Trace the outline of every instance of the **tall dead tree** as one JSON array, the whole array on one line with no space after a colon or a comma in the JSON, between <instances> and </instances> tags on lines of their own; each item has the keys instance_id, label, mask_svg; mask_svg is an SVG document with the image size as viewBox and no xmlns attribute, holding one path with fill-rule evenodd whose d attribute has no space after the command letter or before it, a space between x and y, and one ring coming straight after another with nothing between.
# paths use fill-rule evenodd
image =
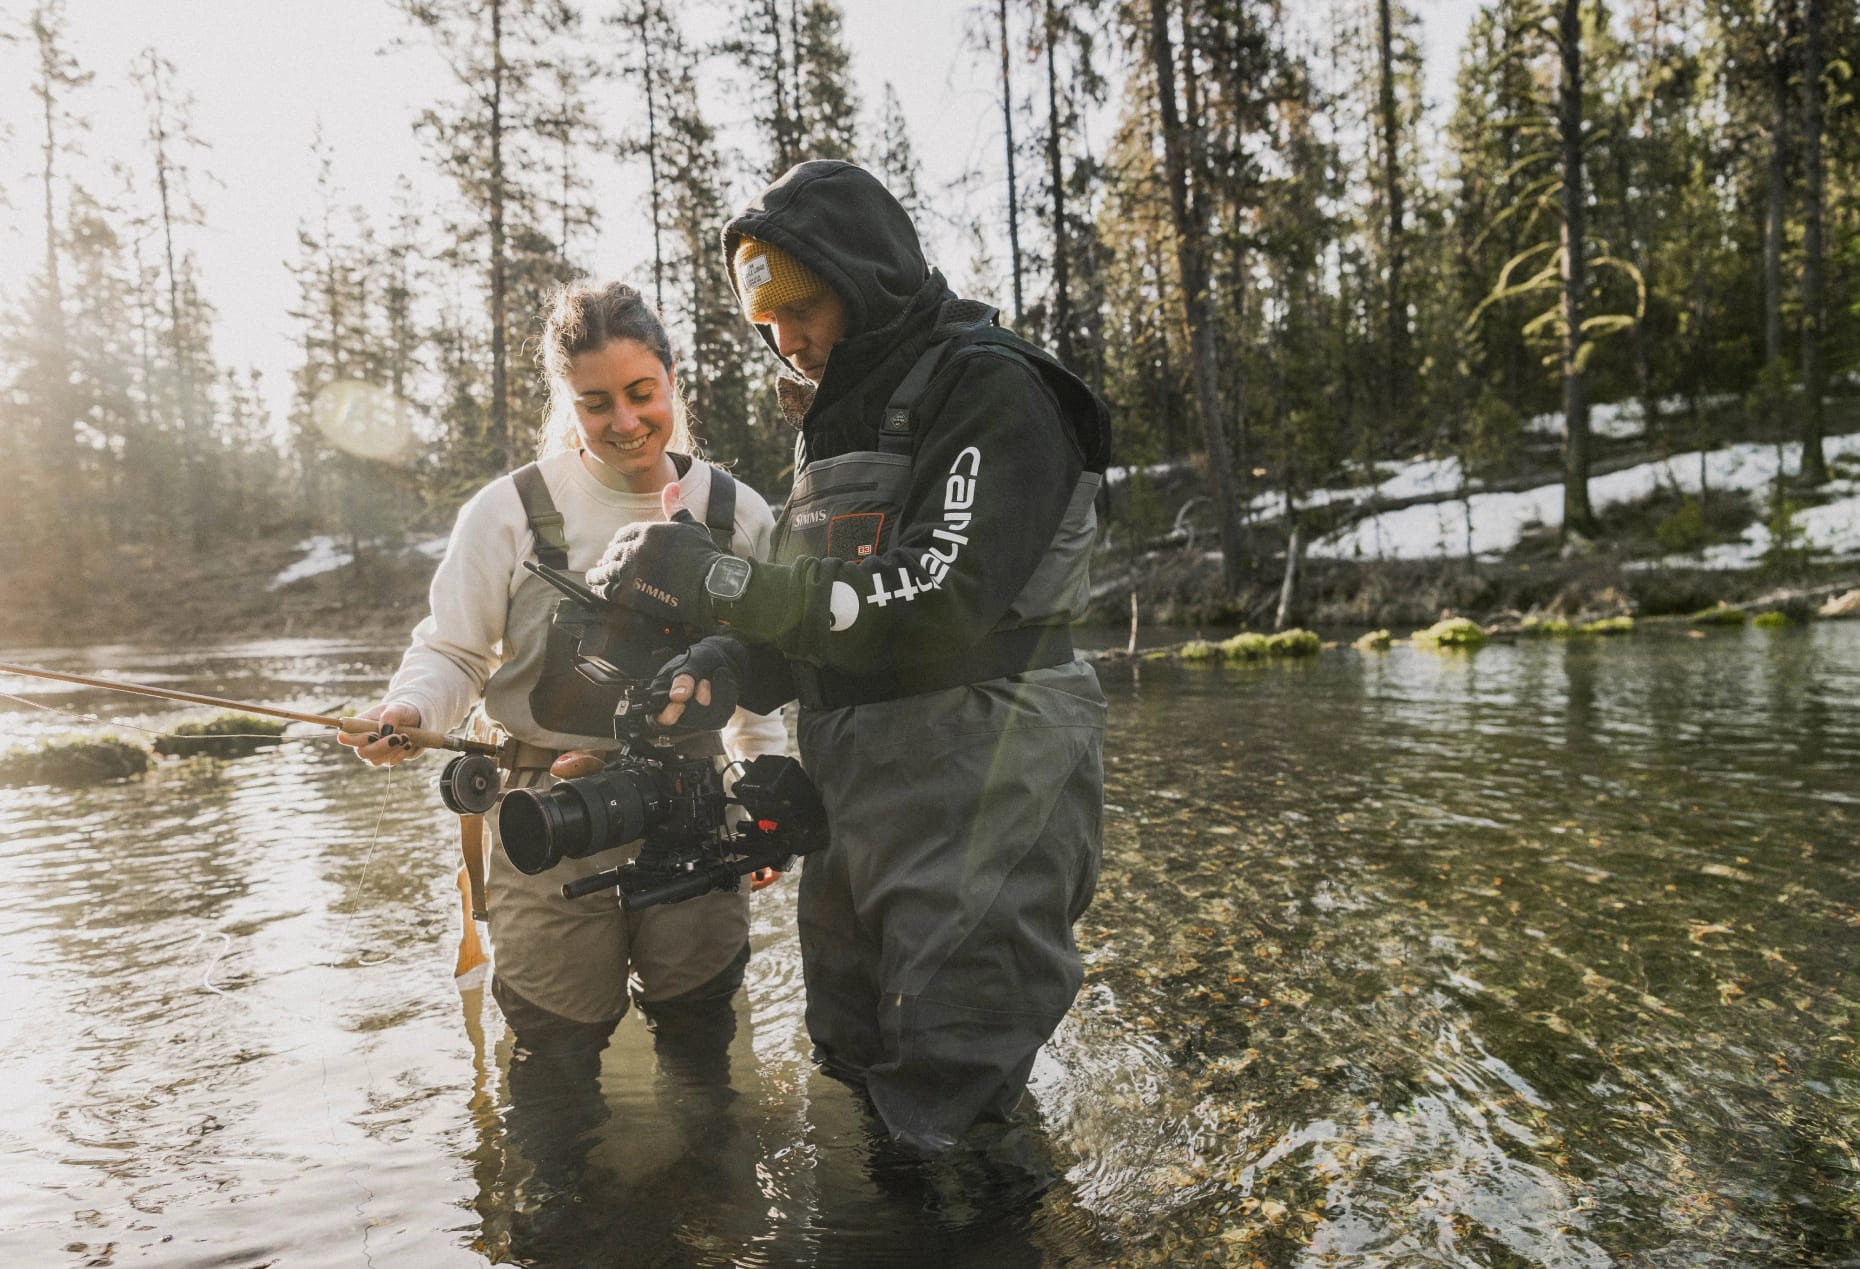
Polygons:
<instances>
[{"instance_id":1,"label":"tall dead tree","mask_svg":"<svg viewBox=\"0 0 1860 1269\"><path fill-rule=\"evenodd\" d=\"M1410 334L1403 275L1406 254L1404 192L1400 176L1399 151L1399 125L1395 80L1392 0L1378 0L1379 106L1387 228L1385 290L1389 385L1394 409L1404 418L1408 411L1409 389Z\"/></svg>"},{"instance_id":2,"label":"tall dead tree","mask_svg":"<svg viewBox=\"0 0 1860 1269\"><path fill-rule=\"evenodd\" d=\"M175 227L184 214L182 192L171 146L190 140L170 101L168 80L174 73L173 65L150 48L143 52L138 70L149 115L147 137L155 173L168 304L168 339L175 384L175 422L180 442L183 490L199 489L200 444L204 421L195 416L196 394L192 376L188 324L193 308L183 308L181 275L176 256ZM190 539L197 550L206 544L206 500L187 498Z\"/></svg>"},{"instance_id":3,"label":"tall dead tree","mask_svg":"<svg viewBox=\"0 0 1860 1269\"><path fill-rule=\"evenodd\" d=\"M1020 325L1024 317L1024 298L1018 218L1019 197L1016 170L1016 147L1014 137L1014 106L1012 88L1008 0L998 0L1001 97L1004 131L1007 187L1007 223L1009 239L1015 324Z\"/></svg>"},{"instance_id":4,"label":"tall dead tree","mask_svg":"<svg viewBox=\"0 0 1860 1269\"><path fill-rule=\"evenodd\" d=\"M1061 362L1071 367L1074 360L1071 333L1069 258L1065 196L1066 187L1061 139L1062 117L1060 113L1056 48L1059 40L1060 21L1055 0L1045 0L1043 22L1048 118L1046 147L1052 195L1053 273L1053 312L1054 352Z\"/></svg>"},{"instance_id":5,"label":"tall dead tree","mask_svg":"<svg viewBox=\"0 0 1860 1269\"><path fill-rule=\"evenodd\" d=\"M1557 114L1562 167L1561 288L1563 405L1565 418L1564 532L1593 536L1598 528L1589 497L1590 435L1583 352L1584 336L1583 300L1587 282L1584 236L1585 218L1581 0L1561 0L1557 36L1561 70Z\"/></svg>"},{"instance_id":6,"label":"tall dead tree","mask_svg":"<svg viewBox=\"0 0 1860 1269\"><path fill-rule=\"evenodd\" d=\"M1824 343L1827 310L1824 229L1825 176L1822 147L1823 116L1822 77L1823 70L1824 0L1805 0L1802 127L1804 249L1801 343L1801 375L1806 402L1802 417L1800 477L1808 485L1826 484L1830 474L1823 449L1824 409L1827 376Z\"/></svg>"}]
</instances>

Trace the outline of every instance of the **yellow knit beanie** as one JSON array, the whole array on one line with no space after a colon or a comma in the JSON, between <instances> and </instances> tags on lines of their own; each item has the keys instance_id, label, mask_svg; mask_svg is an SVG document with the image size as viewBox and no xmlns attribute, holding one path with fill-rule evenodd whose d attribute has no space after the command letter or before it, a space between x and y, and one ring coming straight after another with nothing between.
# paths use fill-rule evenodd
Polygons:
<instances>
[{"instance_id":1,"label":"yellow knit beanie","mask_svg":"<svg viewBox=\"0 0 1860 1269\"><path fill-rule=\"evenodd\" d=\"M829 294L831 289L818 275L776 245L745 236L740 239L734 254L733 266L745 311L752 322L764 322L775 308Z\"/></svg>"}]
</instances>

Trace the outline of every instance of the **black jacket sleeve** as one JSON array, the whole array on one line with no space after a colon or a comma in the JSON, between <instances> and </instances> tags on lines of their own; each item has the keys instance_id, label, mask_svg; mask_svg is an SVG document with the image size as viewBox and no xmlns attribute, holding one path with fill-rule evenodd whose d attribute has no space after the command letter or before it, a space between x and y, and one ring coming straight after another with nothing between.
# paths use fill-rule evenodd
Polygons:
<instances>
[{"instance_id":1,"label":"black jacket sleeve","mask_svg":"<svg viewBox=\"0 0 1860 1269\"><path fill-rule=\"evenodd\" d=\"M1078 443L1051 390L1033 366L1008 351L983 347L965 353L939 374L917 407L919 443L897 529L884 551L857 561L803 557L784 566L759 564L733 622L750 638L772 641L790 658L860 675L949 658L982 639L998 623L1047 552L1085 464ZM841 618L833 614L836 582L850 589L840 595Z\"/></svg>"}]
</instances>

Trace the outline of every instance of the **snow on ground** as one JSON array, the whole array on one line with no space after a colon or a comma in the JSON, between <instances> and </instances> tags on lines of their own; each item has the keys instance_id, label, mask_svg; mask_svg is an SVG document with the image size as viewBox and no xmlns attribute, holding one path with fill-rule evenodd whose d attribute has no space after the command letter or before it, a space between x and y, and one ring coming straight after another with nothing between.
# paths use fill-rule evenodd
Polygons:
<instances>
[{"instance_id":1,"label":"snow on ground","mask_svg":"<svg viewBox=\"0 0 1860 1269\"><path fill-rule=\"evenodd\" d=\"M1474 493L1469 501L1453 497L1462 488L1459 461L1450 457L1380 465L1385 477L1377 486L1316 491L1299 500L1305 510L1342 502L1393 501L1432 496L1447 500L1374 514L1310 545L1310 554L1319 558L1411 560L1464 557L1468 549L1468 512L1470 507L1471 551L1488 559L1513 549L1527 530L1556 528L1561 522L1563 490L1560 481L1521 492ZM1828 503L1795 513L1794 521L1803 545L1817 556L1860 557L1860 481L1835 481L1826 490L1834 495ZM1742 443L1705 453L1706 482L1712 491L1762 492L1772 484L1779 469L1792 472L1799 466L1800 446ZM1699 490L1700 454L1691 452L1592 478L1589 492L1594 509L1643 500L1663 486L1694 496ZM1710 546L1698 554L1649 562L1649 567L1666 565L1734 569L1754 567L1771 547L1768 524L1758 522L1746 529L1742 542ZM269 590L345 566L353 560L344 540L322 535L298 543L305 557L273 578ZM1826 439L1823 450L1830 463L1845 456L1860 458L1860 433ZM1283 508L1283 495L1273 491L1253 501L1256 514L1275 515ZM413 549L435 561L445 552L446 537L423 540ZM1152 477L1167 472L1170 463L1145 469ZM1128 478L1129 469L1113 469L1112 481Z\"/></svg>"},{"instance_id":2,"label":"snow on ground","mask_svg":"<svg viewBox=\"0 0 1860 1269\"><path fill-rule=\"evenodd\" d=\"M1630 439L1643 435L1646 425L1642 403L1638 399L1621 402L1593 404L1589 410L1589 427L1592 435L1612 439ZM1527 431L1560 438L1564 431L1564 412L1557 411L1536 416L1526 421ZM1668 419L1682 418L1690 413L1693 404L1686 398L1674 396L1662 399L1657 405L1661 416ZM1701 409L1719 409L1736 399L1727 393L1702 397L1698 403Z\"/></svg>"},{"instance_id":3,"label":"snow on ground","mask_svg":"<svg viewBox=\"0 0 1860 1269\"><path fill-rule=\"evenodd\" d=\"M267 586L268 591L275 591L293 583L347 566L353 562L353 555L348 548L347 540L325 535L306 539L297 544L297 549L305 554L302 558L277 574ZM443 554L449 539L441 537L421 542L414 547L415 552L436 560Z\"/></svg>"},{"instance_id":4,"label":"snow on ground","mask_svg":"<svg viewBox=\"0 0 1860 1269\"><path fill-rule=\"evenodd\" d=\"M1311 546L1311 554L1325 558L1414 560L1466 555L1470 514L1470 549L1481 558L1499 555L1514 547L1527 529L1555 528L1561 525L1562 487L1560 482L1518 492L1474 493L1469 500L1457 499L1374 514ZM1589 488L1594 509L1642 500L1663 486L1694 495L1699 491L1700 454L1693 452L1592 478ZM1794 472L1799 462L1800 446L1741 443L1704 455L1706 482L1711 491L1761 491L1773 482L1779 469ZM1829 486L1836 496L1826 505L1799 512L1794 519L1805 546L1817 555L1860 555L1860 487L1849 481ZM1744 542L1710 548L1703 554L1669 561L1720 568L1740 568L1752 566L1771 545L1767 526L1758 523L1745 532ZM1389 488L1457 490L1457 467L1449 460L1428 460L1393 476L1375 491L1387 498ZM1823 449L1830 462L1844 456L1860 456L1860 434L1828 438Z\"/></svg>"},{"instance_id":5,"label":"snow on ground","mask_svg":"<svg viewBox=\"0 0 1860 1269\"><path fill-rule=\"evenodd\" d=\"M295 582L340 568L352 562L352 556L337 538L326 536L319 536L299 542L296 548L304 553L304 557L275 576L267 589L275 591Z\"/></svg>"}]
</instances>

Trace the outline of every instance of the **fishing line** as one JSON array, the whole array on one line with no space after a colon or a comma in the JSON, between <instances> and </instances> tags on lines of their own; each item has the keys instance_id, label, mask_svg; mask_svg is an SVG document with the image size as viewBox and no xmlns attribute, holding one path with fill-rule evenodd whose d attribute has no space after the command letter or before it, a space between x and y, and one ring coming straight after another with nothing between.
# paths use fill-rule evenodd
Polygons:
<instances>
[{"instance_id":1,"label":"fishing line","mask_svg":"<svg viewBox=\"0 0 1860 1269\"><path fill-rule=\"evenodd\" d=\"M355 897L346 913L339 941L346 946L349 941L349 932L356 914L367 895L368 877L379 842L386 813L396 789L393 783L400 764L388 766L389 780L377 813ZM375 959L357 959L358 964L368 966L384 963L394 957L386 953Z\"/></svg>"},{"instance_id":2,"label":"fishing line","mask_svg":"<svg viewBox=\"0 0 1860 1269\"><path fill-rule=\"evenodd\" d=\"M98 714L82 713L0 691L0 699L85 723L114 726L156 737L183 741L248 739L287 743L325 739L321 735L309 733L292 736L280 733L217 733L210 736L186 736L173 732L138 725L119 718L104 720Z\"/></svg>"}]
</instances>

